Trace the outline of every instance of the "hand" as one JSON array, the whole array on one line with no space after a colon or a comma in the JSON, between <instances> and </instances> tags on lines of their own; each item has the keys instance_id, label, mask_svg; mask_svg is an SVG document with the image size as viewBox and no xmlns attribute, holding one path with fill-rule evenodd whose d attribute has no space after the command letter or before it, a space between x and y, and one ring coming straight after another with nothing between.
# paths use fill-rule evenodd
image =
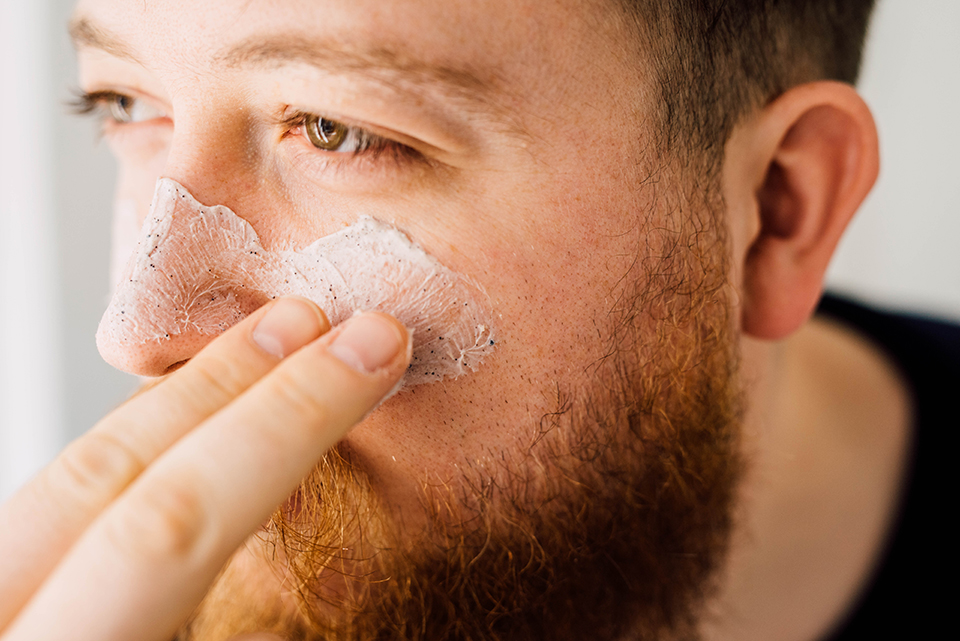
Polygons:
<instances>
[{"instance_id":1,"label":"hand","mask_svg":"<svg viewBox=\"0 0 960 641\"><path fill-rule=\"evenodd\" d=\"M94 640L169 639L189 616L234 550L291 494L328 448L337 442L397 384L410 359L410 340L403 326L383 314L358 315L333 330L318 307L301 299L283 299L262 308L214 341L178 371L121 406L73 444L0 509L0 629L3 641L49 639Z\"/></svg>"}]
</instances>

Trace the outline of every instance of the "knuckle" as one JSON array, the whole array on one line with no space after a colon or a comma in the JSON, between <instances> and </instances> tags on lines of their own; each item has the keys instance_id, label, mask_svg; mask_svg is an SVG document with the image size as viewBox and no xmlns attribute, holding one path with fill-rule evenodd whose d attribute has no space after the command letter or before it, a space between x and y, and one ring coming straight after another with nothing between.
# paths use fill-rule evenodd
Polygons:
<instances>
[{"instance_id":1,"label":"knuckle","mask_svg":"<svg viewBox=\"0 0 960 641\"><path fill-rule=\"evenodd\" d=\"M329 419L331 414L328 400L321 391L314 386L304 382L302 374L285 369L281 369L270 379L271 395L288 410L292 415L297 416L313 424L325 424Z\"/></svg>"},{"instance_id":2,"label":"knuckle","mask_svg":"<svg viewBox=\"0 0 960 641\"><path fill-rule=\"evenodd\" d=\"M108 536L118 549L136 559L148 561L182 560L191 558L202 552L209 538L211 518L199 484L189 484L181 481L146 487L133 494L114 518L108 522Z\"/></svg>"},{"instance_id":3,"label":"knuckle","mask_svg":"<svg viewBox=\"0 0 960 641\"><path fill-rule=\"evenodd\" d=\"M90 506L99 504L117 494L145 468L143 461L129 444L111 433L94 431L68 446L51 470L50 483L56 495L68 497L73 501Z\"/></svg>"},{"instance_id":4,"label":"knuckle","mask_svg":"<svg viewBox=\"0 0 960 641\"><path fill-rule=\"evenodd\" d=\"M247 386L245 373L247 369L237 362L219 354L206 354L193 360L189 371L190 375L183 383L191 392L198 393L205 398L215 395L227 399L234 398L244 391Z\"/></svg>"}]
</instances>

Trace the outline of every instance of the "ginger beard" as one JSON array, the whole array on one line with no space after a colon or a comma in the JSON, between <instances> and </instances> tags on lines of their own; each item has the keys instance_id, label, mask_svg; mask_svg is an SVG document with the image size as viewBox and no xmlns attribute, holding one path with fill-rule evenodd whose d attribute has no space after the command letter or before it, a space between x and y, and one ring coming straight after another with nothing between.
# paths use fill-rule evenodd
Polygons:
<instances>
[{"instance_id":1,"label":"ginger beard","mask_svg":"<svg viewBox=\"0 0 960 641\"><path fill-rule=\"evenodd\" d=\"M377 494L364 477L364 461L342 445L329 453L286 506L230 562L178 639L212 641L256 631L272 632L288 639L534 639L697 638L697 619L728 546L735 493L742 466L738 445L742 412L738 350L728 298L726 240L718 202L698 220L670 217L679 227L672 232L647 224L645 259L636 261L644 273L626 275L635 287L605 319L606 357L588 368L591 382L581 390L554 390L558 409L543 417L527 444L489 444L501 465L494 471L466 467L460 479L424 479L420 498L431 523L423 532L406 532L378 507Z\"/></svg>"}]
</instances>

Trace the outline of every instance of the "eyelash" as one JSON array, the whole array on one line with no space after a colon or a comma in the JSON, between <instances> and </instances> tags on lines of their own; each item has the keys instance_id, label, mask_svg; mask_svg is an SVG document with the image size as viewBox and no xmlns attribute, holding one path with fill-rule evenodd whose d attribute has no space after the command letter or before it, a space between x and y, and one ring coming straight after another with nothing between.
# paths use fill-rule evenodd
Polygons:
<instances>
[{"instance_id":1,"label":"eyelash","mask_svg":"<svg viewBox=\"0 0 960 641\"><path fill-rule=\"evenodd\" d=\"M424 155L411 147L370 132L360 127L347 125L338 121L347 131L344 143L348 140L354 141L355 149L346 152L319 149L309 139L304 128L312 118L334 122L330 119L303 111L296 111L278 120L276 124L283 129L283 137L296 136L302 137L310 147L312 151L328 157L336 155L358 158L362 157L368 161L388 160L398 164L407 161L425 161ZM138 98L110 90L90 92L78 90L75 96L68 104L73 114L96 117L104 127L119 127L148 121L135 121L119 119L115 111L121 101L128 101L129 105L135 106L140 102ZM132 109L128 105L125 110Z\"/></svg>"},{"instance_id":2,"label":"eyelash","mask_svg":"<svg viewBox=\"0 0 960 641\"><path fill-rule=\"evenodd\" d=\"M88 92L80 90L73 90L74 96L67 103L70 112L76 115L84 116L96 114L103 109L105 100L112 98L119 95L112 92L99 91L97 92Z\"/></svg>"}]
</instances>

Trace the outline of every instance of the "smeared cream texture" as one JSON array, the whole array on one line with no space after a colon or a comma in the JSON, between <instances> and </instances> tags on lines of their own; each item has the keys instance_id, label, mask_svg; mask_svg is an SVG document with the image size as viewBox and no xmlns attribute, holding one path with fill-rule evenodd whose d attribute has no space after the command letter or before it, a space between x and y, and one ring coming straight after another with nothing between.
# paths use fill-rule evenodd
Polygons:
<instances>
[{"instance_id":1,"label":"smeared cream texture","mask_svg":"<svg viewBox=\"0 0 960 641\"><path fill-rule=\"evenodd\" d=\"M360 311L382 311L392 314L413 332L412 362L402 384L408 386L459 376L476 367L495 345L490 311L481 287L447 268L395 227L367 216L338 232L319 239L302 249L265 250L252 226L225 206L202 206L181 184L164 177L158 181L151 210L143 225L137 248L121 275L117 289L99 327L96 341L132 346L165 341L183 333L213 335L225 331L267 300L286 295L302 296L317 303L334 326Z\"/></svg>"}]
</instances>

